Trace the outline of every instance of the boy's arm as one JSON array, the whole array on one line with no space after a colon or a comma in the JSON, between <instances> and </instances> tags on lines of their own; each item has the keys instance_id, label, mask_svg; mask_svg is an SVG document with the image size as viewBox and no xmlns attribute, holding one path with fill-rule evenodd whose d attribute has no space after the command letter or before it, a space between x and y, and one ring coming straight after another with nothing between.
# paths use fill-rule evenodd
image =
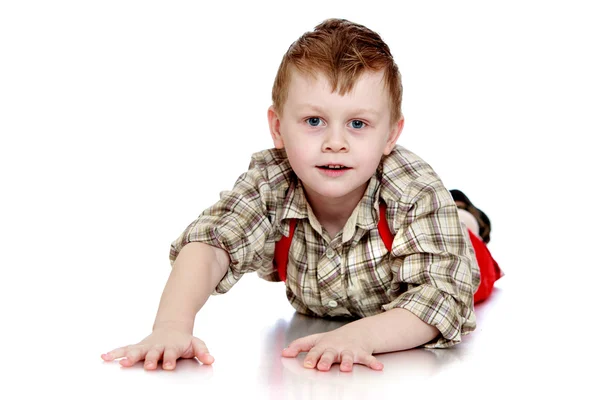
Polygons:
<instances>
[{"instance_id":1,"label":"boy's arm","mask_svg":"<svg viewBox=\"0 0 600 400\"><path fill-rule=\"evenodd\" d=\"M440 333L438 329L426 323L406 309L395 308L377 315L360 319L345 325L333 331L307 336L294 341L281 353L285 357L295 357L302 351L308 352L304 360L304 366L308 368L316 368L322 371L328 371L334 363L340 363L340 371L351 371L354 363L363 364L375 370L383 370L383 365L372 354L399 351L414 348L431 341L437 337Z\"/></svg>"},{"instance_id":2,"label":"boy's arm","mask_svg":"<svg viewBox=\"0 0 600 400\"><path fill-rule=\"evenodd\" d=\"M185 245L179 253L175 261L161 298L156 318L153 326L153 330L159 327L179 327L192 334L195 317L210 295L227 271L229 264L229 257L226 251L203 243L192 242Z\"/></svg>"},{"instance_id":3,"label":"boy's arm","mask_svg":"<svg viewBox=\"0 0 600 400\"><path fill-rule=\"evenodd\" d=\"M202 243L193 242L185 245L174 261L172 270L162 295L154 325L151 334L137 344L117 348L101 356L106 361L112 361L119 358L123 358L119 363L125 367L129 367L144 359L144 368L150 370L158 368L159 359L163 359L163 369L174 369L178 358L191 358L195 356L204 364L211 364L214 360L203 341L192 335L195 316L226 272L229 264L229 256L225 251Z\"/></svg>"},{"instance_id":4,"label":"boy's arm","mask_svg":"<svg viewBox=\"0 0 600 400\"><path fill-rule=\"evenodd\" d=\"M360 319L344 326L348 329L352 330L367 337L373 349L373 354L405 350L417 347L429 342L436 338L441 333L437 328L424 322L408 310L399 308L395 308L377 315Z\"/></svg>"}]
</instances>

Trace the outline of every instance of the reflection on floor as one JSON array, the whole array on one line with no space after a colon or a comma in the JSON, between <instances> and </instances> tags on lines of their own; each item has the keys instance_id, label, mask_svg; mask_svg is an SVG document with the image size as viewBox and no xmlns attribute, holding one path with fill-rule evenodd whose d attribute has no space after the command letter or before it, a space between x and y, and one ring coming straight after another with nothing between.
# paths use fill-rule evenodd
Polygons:
<instances>
[{"instance_id":1,"label":"reflection on floor","mask_svg":"<svg viewBox=\"0 0 600 400\"><path fill-rule=\"evenodd\" d=\"M348 322L314 318L295 313L286 300L283 286L247 276L226 295L212 297L197 317L195 334L206 342L215 359L213 366L205 366L194 360L179 360L176 371L144 371L141 362L129 369L120 368L116 363L101 363L95 374L96 380L124 379L134 387L144 382L171 395L188 395L192 392L230 397L249 397L276 399L334 399L397 398L402 397L480 399L483 392L488 398L552 394L574 394L574 398L585 398L588 392L583 384L575 384L591 374L590 370L581 367L580 359L586 357L586 353L565 347L557 347L558 339L544 334L544 325L556 319L555 310L542 307L543 301L536 302L527 297L529 288L502 277L489 300L476 306L477 330L463 338L463 342L449 349L419 349L376 355L384 365L384 371L374 371L357 364L351 373L341 372L336 364L327 372L304 368L302 364L306 352L293 359L283 358L280 352L294 339L315 333L332 330ZM172 382L185 384L172 386ZM168 393L163 385L170 386ZM108 345L103 341L102 350ZM137 336L129 331L129 337Z\"/></svg>"}]
</instances>

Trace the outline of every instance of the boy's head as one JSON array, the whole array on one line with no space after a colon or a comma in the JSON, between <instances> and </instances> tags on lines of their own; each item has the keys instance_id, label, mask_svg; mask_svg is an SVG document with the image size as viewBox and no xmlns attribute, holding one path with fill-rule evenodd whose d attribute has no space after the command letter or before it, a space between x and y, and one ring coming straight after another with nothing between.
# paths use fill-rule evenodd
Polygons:
<instances>
[{"instance_id":1,"label":"boy's head","mask_svg":"<svg viewBox=\"0 0 600 400\"><path fill-rule=\"evenodd\" d=\"M399 72L387 46L376 33L364 27L345 20L331 19L322 23L292 44L282 60L273 89L273 104L269 109L269 124L275 147L285 149L290 164L297 176L302 180L309 202L335 200L355 204L360 200L369 181L375 172L383 156L391 153L402 130L404 121L401 111L402 86Z\"/></svg>"},{"instance_id":2,"label":"boy's head","mask_svg":"<svg viewBox=\"0 0 600 400\"><path fill-rule=\"evenodd\" d=\"M283 58L276 76L272 91L273 108L281 115L287 96L292 73L296 71L313 77L319 73L327 77L332 91L344 95L351 91L356 81L364 71L384 71L384 83L389 94L391 121L395 122L401 119L402 88L401 75L388 47L377 33L361 25L342 19L328 19L315 27L314 31L308 32L303 35L290 46Z\"/></svg>"}]
</instances>

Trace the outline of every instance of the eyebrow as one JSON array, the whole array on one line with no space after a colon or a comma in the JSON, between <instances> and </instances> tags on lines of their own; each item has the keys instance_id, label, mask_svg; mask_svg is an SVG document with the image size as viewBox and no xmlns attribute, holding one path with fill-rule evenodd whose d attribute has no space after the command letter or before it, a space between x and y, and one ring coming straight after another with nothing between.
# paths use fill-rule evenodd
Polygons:
<instances>
[{"instance_id":1,"label":"eyebrow","mask_svg":"<svg viewBox=\"0 0 600 400\"><path fill-rule=\"evenodd\" d=\"M377 110L370 108L360 108L356 109L352 109L351 114L371 114L377 116L380 114ZM306 103L305 104L301 104L297 107L300 109L308 109L318 112L316 113L324 114L325 112L323 109L315 105L314 105Z\"/></svg>"}]
</instances>

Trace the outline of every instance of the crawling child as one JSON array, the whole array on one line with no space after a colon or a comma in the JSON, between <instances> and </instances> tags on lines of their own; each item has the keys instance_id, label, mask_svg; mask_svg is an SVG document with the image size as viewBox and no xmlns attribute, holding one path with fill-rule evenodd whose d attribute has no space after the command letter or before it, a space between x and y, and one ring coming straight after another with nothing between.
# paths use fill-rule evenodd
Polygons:
<instances>
[{"instance_id":1,"label":"crawling child","mask_svg":"<svg viewBox=\"0 0 600 400\"><path fill-rule=\"evenodd\" d=\"M485 299L502 273L486 248L491 228L489 219L459 190L448 191L432 168L414 153L396 144L403 128L401 75L389 49L378 34L361 25L340 19L329 19L298 38L285 53L274 82L268 120L274 147L252 155L249 170L241 175L231 190L222 193L219 201L204 211L171 245L170 258L172 270L163 292L151 335L136 344L119 348L102 355L105 361L121 358L120 364L127 367L143 360L145 369L156 369L161 358L163 369L174 369L178 358L196 358L207 365L215 361L204 342L193 336L194 318L211 294L226 293L245 273L254 272L268 281L284 281L288 300L298 313L327 318L350 318L354 320L338 329L297 339L281 352L283 357L295 357L301 352L307 352L303 366L325 371L338 362L342 371L351 371L355 363L380 371L383 367L374 354L404 350L420 346L443 348L455 345L476 328L474 303Z\"/></svg>"}]
</instances>

